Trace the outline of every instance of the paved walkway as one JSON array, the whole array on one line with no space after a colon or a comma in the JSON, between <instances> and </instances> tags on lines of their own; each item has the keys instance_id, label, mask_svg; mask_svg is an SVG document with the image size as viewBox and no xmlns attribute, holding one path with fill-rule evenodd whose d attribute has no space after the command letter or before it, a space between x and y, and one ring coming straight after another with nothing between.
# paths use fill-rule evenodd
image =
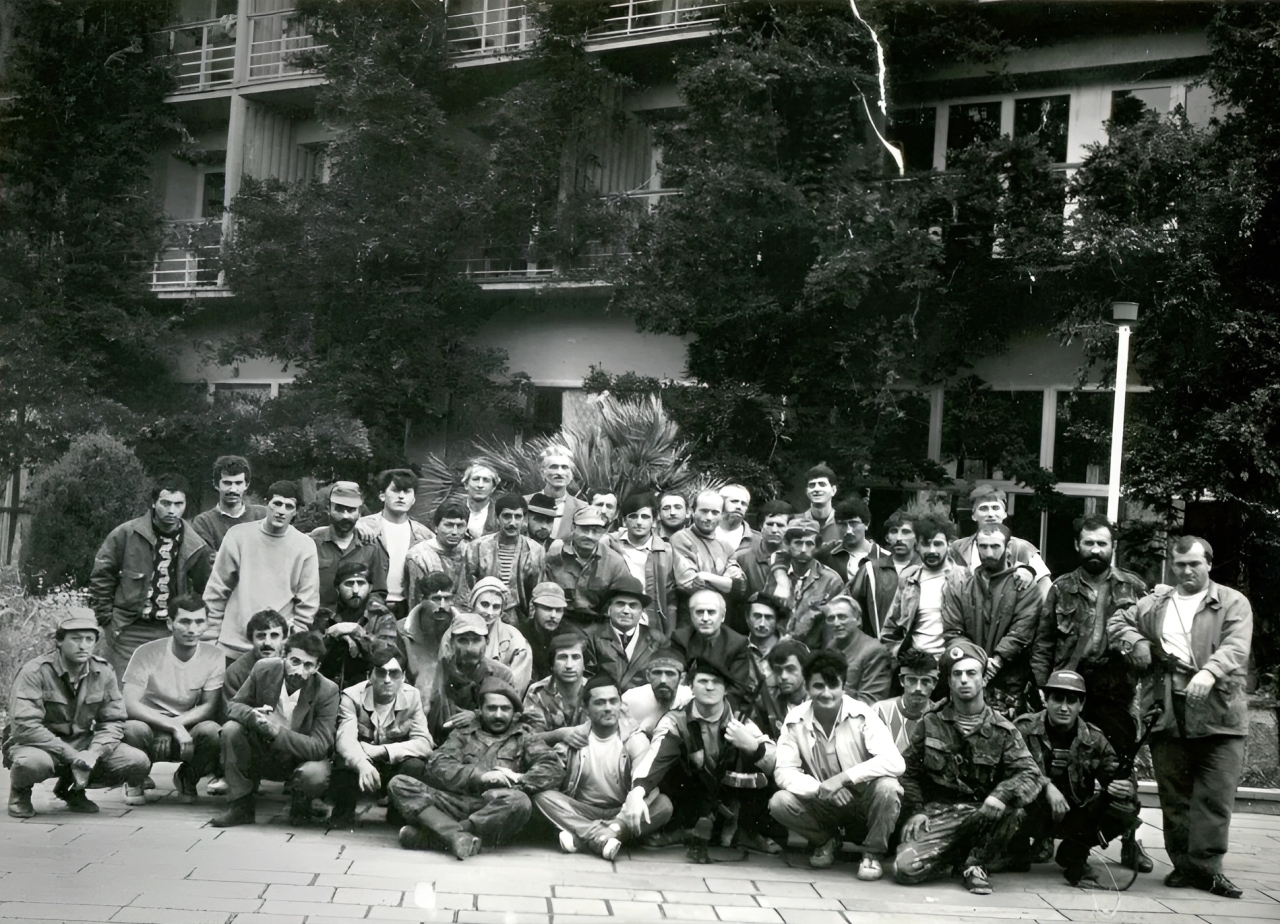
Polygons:
<instances>
[{"instance_id":1,"label":"paved walkway","mask_svg":"<svg viewBox=\"0 0 1280 924\"><path fill-rule=\"evenodd\" d=\"M699 867L685 864L682 849L625 851L613 864L589 855L563 855L553 846L516 846L462 863L442 854L401 851L387 826L373 822L353 832L290 828L280 815L285 806L273 785L259 803L259 824L222 831L206 825L223 801L204 798L193 808L172 803L167 766L157 767L158 801L145 807L126 807L120 789L92 794L103 810L96 817L69 814L44 785L35 791L36 818L21 823L5 816L0 828L0 921L129 922L136 924L343 924L354 921L413 921L469 924L576 924L662 921L791 924L970 924L989 921L1095 921L1122 924L1251 924L1280 918L1280 816L1237 814L1226 871L1246 892L1241 902L1161 886L1168 859L1160 848L1159 813L1147 810L1141 837L1157 862L1156 873L1142 877L1126 894L1088 892L1068 887L1053 865L1037 866L1032 873L995 875L991 897L969 896L956 881L913 887L857 882L852 862L814 872L800 852L773 859L715 850L721 862Z\"/></svg>"}]
</instances>

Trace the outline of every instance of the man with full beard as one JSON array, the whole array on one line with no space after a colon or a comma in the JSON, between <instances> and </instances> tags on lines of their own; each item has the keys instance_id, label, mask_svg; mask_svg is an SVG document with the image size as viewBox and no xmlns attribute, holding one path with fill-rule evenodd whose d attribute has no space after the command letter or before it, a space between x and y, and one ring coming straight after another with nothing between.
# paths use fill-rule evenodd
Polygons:
<instances>
[{"instance_id":1,"label":"man with full beard","mask_svg":"<svg viewBox=\"0 0 1280 924\"><path fill-rule=\"evenodd\" d=\"M1138 575L1111 565L1115 542L1113 526L1104 516L1093 514L1077 519L1075 545L1081 565L1076 570L1054 581L1041 608L1032 655L1032 671L1038 686L1043 687L1053 672L1064 670L1080 673L1089 692L1082 714L1083 720L1101 729L1122 763L1127 763L1133 755L1139 729L1132 712L1137 686L1124 657L1108 643L1106 624L1118 610L1134 607L1147 589ZM1131 832L1122 839L1122 864L1138 872L1150 872L1154 865Z\"/></svg>"},{"instance_id":2,"label":"man with full beard","mask_svg":"<svg viewBox=\"0 0 1280 924\"><path fill-rule=\"evenodd\" d=\"M901 573L898 588L882 628L880 639L895 657L905 650L913 648L923 651L935 658L939 658L943 650L942 599L944 585L949 581L960 581L966 576L965 570L948 558L950 542L955 539L956 527L944 518L927 515L915 521L916 543L921 562L907 566Z\"/></svg>"}]
</instances>

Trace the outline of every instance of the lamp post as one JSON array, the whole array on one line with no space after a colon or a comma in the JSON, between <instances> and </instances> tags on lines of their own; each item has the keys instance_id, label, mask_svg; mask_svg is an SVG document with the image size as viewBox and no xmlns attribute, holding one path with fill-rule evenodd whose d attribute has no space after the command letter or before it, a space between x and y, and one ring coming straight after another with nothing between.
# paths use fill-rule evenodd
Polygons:
<instances>
[{"instance_id":1,"label":"lamp post","mask_svg":"<svg viewBox=\"0 0 1280 924\"><path fill-rule=\"evenodd\" d=\"M1134 302L1118 301L1112 303L1113 319L1118 329L1116 380L1113 407L1113 422L1107 503L1107 518L1113 523L1118 523L1119 516L1121 468L1128 371L1129 345L1131 326L1138 318L1138 304Z\"/></svg>"}]
</instances>

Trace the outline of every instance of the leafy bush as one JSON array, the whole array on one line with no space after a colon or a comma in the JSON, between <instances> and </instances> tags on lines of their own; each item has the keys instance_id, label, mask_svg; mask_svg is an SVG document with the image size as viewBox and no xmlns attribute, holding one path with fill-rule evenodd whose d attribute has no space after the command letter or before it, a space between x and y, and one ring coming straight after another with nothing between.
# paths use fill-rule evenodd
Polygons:
<instances>
[{"instance_id":1,"label":"leafy bush","mask_svg":"<svg viewBox=\"0 0 1280 924\"><path fill-rule=\"evenodd\" d=\"M103 431L77 438L63 456L40 472L29 488L27 499L32 513L29 531L22 547L21 571L33 593L67 583L83 586L88 580L95 553L109 531L119 523L142 514L149 504L150 481L140 461L124 444Z\"/></svg>"},{"instance_id":2,"label":"leafy bush","mask_svg":"<svg viewBox=\"0 0 1280 924\"><path fill-rule=\"evenodd\" d=\"M16 568L6 568L0 572L0 710L7 710L11 685L18 671L28 660L50 650L53 644L53 635L57 624L70 605L88 605L82 595L66 588L59 588L41 598L26 595Z\"/></svg>"}]
</instances>

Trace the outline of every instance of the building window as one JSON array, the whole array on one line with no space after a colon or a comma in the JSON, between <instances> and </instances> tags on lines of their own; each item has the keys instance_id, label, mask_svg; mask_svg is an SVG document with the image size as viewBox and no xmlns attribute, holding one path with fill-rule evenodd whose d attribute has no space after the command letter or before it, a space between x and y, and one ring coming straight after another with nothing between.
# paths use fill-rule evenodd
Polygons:
<instances>
[{"instance_id":1,"label":"building window","mask_svg":"<svg viewBox=\"0 0 1280 924\"><path fill-rule=\"evenodd\" d=\"M221 172L205 172L203 176L203 189L200 214L202 218L214 218L222 216L224 211L225 173Z\"/></svg>"},{"instance_id":2,"label":"building window","mask_svg":"<svg viewBox=\"0 0 1280 924\"><path fill-rule=\"evenodd\" d=\"M1136 121L1147 111L1162 115L1168 112L1171 95L1171 86L1114 90L1111 99L1111 119L1126 123Z\"/></svg>"},{"instance_id":3,"label":"building window","mask_svg":"<svg viewBox=\"0 0 1280 924\"><path fill-rule=\"evenodd\" d=\"M947 138L947 150L949 154L966 148L973 144L990 142L996 139L1000 134L1001 101L950 105Z\"/></svg>"},{"instance_id":4,"label":"building window","mask_svg":"<svg viewBox=\"0 0 1280 924\"><path fill-rule=\"evenodd\" d=\"M531 402L531 421L527 435L549 435L559 430L563 422L563 402L564 388L548 387L535 387Z\"/></svg>"},{"instance_id":5,"label":"building window","mask_svg":"<svg viewBox=\"0 0 1280 924\"><path fill-rule=\"evenodd\" d=\"M271 385L267 383L245 383L219 382L214 384L213 397L216 402L223 402L247 399L254 401L260 401L271 397Z\"/></svg>"},{"instance_id":6,"label":"building window","mask_svg":"<svg viewBox=\"0 0 1280 924\"><path fill-rule=\"evenodd\" d=\"M936 115L936 107L917 108L892 110L889 114L886 136L903 154L906 170L914 172L930 171L933 167Z\"/></svg>"},{"instance_id":7,"label":"building window","mask_svg":"<svg viewBox=\"0 0 1280 924\"><path fill-rule=\"evenodd\" d=\"M1014 133L1015 137L1032 136L1054 163L1066 163L1067 157L1070 95L1055 96L1019 99L1014 102Z\"/></svg>"}]
</instances>

